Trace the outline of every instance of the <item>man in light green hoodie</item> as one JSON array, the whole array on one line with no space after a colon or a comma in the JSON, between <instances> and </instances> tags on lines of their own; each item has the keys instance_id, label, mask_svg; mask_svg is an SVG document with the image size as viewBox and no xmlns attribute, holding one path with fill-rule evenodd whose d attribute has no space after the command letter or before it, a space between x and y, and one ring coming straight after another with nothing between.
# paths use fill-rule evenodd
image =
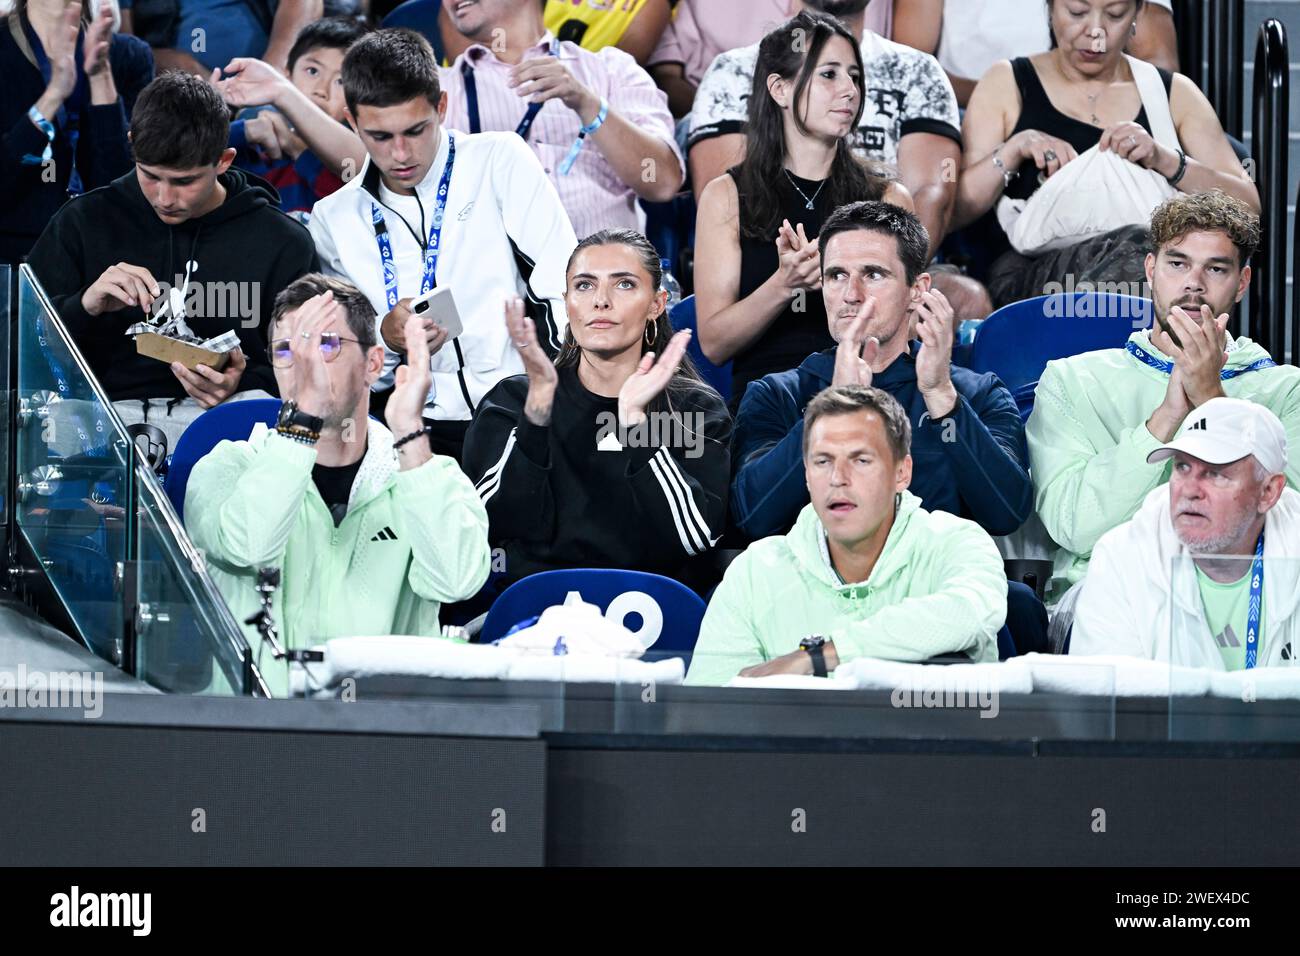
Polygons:
<instances>
[{"instance_id":1,"label":"man in light green hoodie","mask_svg":"<svg viewBox=\"0 0 1300 956\"><path fill-rule=\"evenodd\" d=\"M460 601L476 593L489 575L488 517L473 486L453 459L431 454L422 417L431 378L426 322L413 315L406 326L410 363L397 369L396 387L386 406L387 427L368 419L369 387L383 371L383 348L377 344L374 308L353 285L312 273L297 280L277 296L271 322L269 354L284 402L275 430L259 424L247 441L222 442L195 466L186 490L186 525L237 620L242 621L261 605L255 585L259 568L280 567L282 580L273 611L285 647L307 647L330 637L350 635L437 635L440 602ZM261 654L262 674L273 694L287 691L287 667ZM253 627L245 627L256 656L262 640Z\"/></svg>"},{"instance_id":2,"label":"man in light green hoodie","mask_svg":"<svg viewBox=\"0 0 1300 956\"><path fill-rule=\"evenodd\" d=\"M910 423L900 404L886 391L860 385L842 385L823 390L808 404L804 420L804 467L810 498L789 533L757 541L730 565L706 612L686 683L718 686L737 676L757 677L781 674L824 675L858 656L918 662L945 653L964 653L977 662L997 660L996 634L1006 619L1007 586L1002 559L991 538L975 523L946 513L925 511L907 488L911 480Z\"/></svg>"},{"instance_id":3,"label":"man in light green hoodie","mask_svg":"<svg viewBox=\"0 0 1300 956\"><path fill-rule=\"evenodd\" d=\"M1092 550L1102 535L1133 517L1149 492L1169 479L1169 462L1147 463L1148 455L1173 437L1188 414L1212 398L1226 396L1250 400L1270 408L1282 421L1292 447L1300 447L1300 368L1276 365L1265 350L1244 336L1233 340L1226 333L1230 310L1246 293L1252 272L1247 262L1259 243L1259 219L1244 203L1218 192L1178 195L1154 210L1151 227L1154 252L1145 261L1155 320L1152 329L1133 333L1125 348L1096 351L1048 363L1040 381L1027 430L1036 512L1058 548L1050 600L1069 615L1074 596L1062 603L1063 594L1084 578ZM1287 468L1288 485L1297 486L1300 476L1299 456Z\"/></svg>"}]
</instances>

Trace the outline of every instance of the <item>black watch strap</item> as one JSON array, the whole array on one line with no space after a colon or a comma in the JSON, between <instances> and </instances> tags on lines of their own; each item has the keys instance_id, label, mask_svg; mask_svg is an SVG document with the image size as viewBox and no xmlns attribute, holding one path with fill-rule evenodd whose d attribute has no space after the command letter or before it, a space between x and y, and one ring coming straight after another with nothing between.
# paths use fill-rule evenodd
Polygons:
<instances>
[{"instance_id":1,"label":"black watch strap","mask_svg":"<svg viewBox=\"0 0 1300 956\"><path fill-rule=\"evenodd\" d=\"M827 677L828 673L825 661L823 643L817 643L804 648L811 657L814 677Z\"/></svg>"}]
</instances>

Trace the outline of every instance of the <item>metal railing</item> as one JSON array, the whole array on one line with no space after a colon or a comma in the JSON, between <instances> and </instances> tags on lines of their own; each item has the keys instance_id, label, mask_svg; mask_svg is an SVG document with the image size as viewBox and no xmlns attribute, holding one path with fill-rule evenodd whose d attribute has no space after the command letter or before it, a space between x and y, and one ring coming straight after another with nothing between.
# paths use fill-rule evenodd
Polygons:
<instances>
[{"instance_id":1,"label":"metal railing","mask_svg":"<svg viewBox=\"0 0 1300 956\"><path fill-rule=\"evenodd\" d=\"M1250 289L1250 336L1279 359L1286 345L1286 284L1287 246L1289 74L1288 42L1284 26L1275 18L1260 25L1256 47L1252 107L1252 142L1253 176L1261 199L1261 243L1253 262L1253 274Z\"/></svg>"},{"instance_id":2,"label":"metal railing","mask_svg":"<svg viewBox=\"0 0 1300 956\"><path fill-rule=\"evenodd\" d=\"M1179 63L1179 72L1185 75L1199 88L1206 90L1205 41L1205 0L1184 0L1174 5L1173 14L1178 41Z\"/></svg>"},{"instance_id":3,"label":"metal railing","mask_svg":"<svg viewBox=\"0 0 1300 956\"><path fill-rule=\"evenodd\" d=\"M1240 141L1243 134L1244 0L1209 0L1210 23L1206 35L1209 66L1209 87L1207 93L1225 131Z\"/></svg>"},{"instance_id":4,"label":"metal railing","mask_svg":"<svg viewBox=\"0 0 1300 956\"><path fill-rule=\"evenodd\" d=\"M1178 38L1179 70L1207 95L1225 131L1240 141L1243 133L1243 80L1245 0L1181 0L1173 5L1173 15Z\"/></svg>"}]
</instances>

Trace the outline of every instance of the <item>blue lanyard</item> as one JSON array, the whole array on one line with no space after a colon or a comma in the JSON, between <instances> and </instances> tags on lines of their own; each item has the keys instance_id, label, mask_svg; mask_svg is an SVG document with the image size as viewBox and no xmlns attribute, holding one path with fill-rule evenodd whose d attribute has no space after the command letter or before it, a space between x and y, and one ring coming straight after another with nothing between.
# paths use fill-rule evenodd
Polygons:
<instances>
[{"instance_id":1,"label":"blue lanyard","mask_svg":"<svg viewBox=\"0 0 1300 956\"><path fill-rule=\"evenodd\" d=\"M438 187L436 203L428 241L425 249L423 274L419 294L424 295L436 286L437 265L439 257L441 232L455 157L455 138L448 131L448 158ZM390 312L399 302L397 275L390 239L382 210L378 204L372 201L372 221L383 267L386 300Z\"/></svg>"},{"instance_id":2,"label":"blue lanyard","mask_svg":"<svg viewBox=\"0 0 1300 956\"><path fill-rule=\"evenodd\" d=\"M56 125L67 132L72 158L67 190L69 195L79 195L85 190L77 168L76 158L79 136L79 123L82 106L88 98L88 79L81 66L83 62L83 34L79 32L74 53L78 67L77 82L73 93L60 108L56 117ZM49 59L30 24L25 24L27 36L39 69L46 84L50 83L52 68ZM47 147L45 154L37 160L43 162L51 157L51 149Z\"/></svg>"},{"instance_id":3,"label":"blue lanyard","mask_svg":"<svg viewBox=\"0 0 1300 956\"><path fill-rule=\"evenodd\" d=\"M479 110L476 80L468 54L462 62L461 69L465 89L470 132L476 134L482 132ZM544 104L540 103L531 103L515 130L516 134L526 141L534 121ZM560 49L558 39L553 39L547 55L558 57Z\"/></svg>"},{"instance_id":4,"label":"blue lanyard","mask_svg":"<svg viewBox=\"0 0 1300 956\"><path fill-rule=\"evenodd\" d=\"M1261 529L1252 563L1247 615L1245 667L1252 670L1257 663L1261 610L1261 599L1264 574L1263 556L1264 550L1264 533Z\"/></svg>"},{"instance_id":5,"label":"blue lanyard","mask_svg":"<svg viewBox=\"0 0 1300 956\"><path fill-rule=\"evenodd\" d=\"M1145 364L1165 374L1171 374L1174 368L1174 362L1160 359L1150 354L1130 340L1126 345L1126 350ZM1266 357L1240 369L1223 369L1220 373L1220 380L1227 381L1246 373L1276 366L1276 362L1270 358Z\"/></svg>"}]
</instances>

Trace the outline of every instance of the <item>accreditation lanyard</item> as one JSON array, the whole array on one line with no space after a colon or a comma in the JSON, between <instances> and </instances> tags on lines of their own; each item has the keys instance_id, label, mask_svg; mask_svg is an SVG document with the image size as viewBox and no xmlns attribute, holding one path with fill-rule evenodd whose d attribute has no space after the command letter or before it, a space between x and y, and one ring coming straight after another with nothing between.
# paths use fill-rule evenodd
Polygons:
<instances>
[{"instance_id":1,"label":"accreditation lanyard","mask_svg":"<svg viewBox=\"0 0 1300 956\"><path fill-rule=\"evenodd\" d=\"M470 132L476 134L481 132L481 128L475 72L467 55L462 62L461 69L465 90ZM540 103L531 103L515 130L516 134L526 141L534 121L544 104ZM552 39L547 55L558 57L560 50L559 39Z\"/></svg>"},{"instance_id":2,"label":"accreditation lanyard","mask_svg":"<svg viewBox=\"0 0 1300 956\"><path fill-rule=\"evenodd\" d=\"M1164 360L1152 355L1130 340L1126 345L1126 350L1145 364L1165 374L1171 374L1175 366L1172 361ZM1265 357L1243 368L1235 369L1222 369L1219 376L1222 381L1227 381L1246 373L1276 366L1276 362L1269 357Z\"/></svg>"},{"instance_id":3,"label":"accreditation lanyard","mask_svg":"<svg viewBox=\"0 0 1300 956\"><path fill-rule=\"evenodd\" d=\"M1261 529L1252 563L1247 615L1245 669L1253 669L1257 663L1261 610L1262 589L1264 574L1263 556L1264 550L1264 533Z\"/></svg>"},{"instance_id":4,"label":"accreditation lanyard","mask_svg":"<svg viewBox=\"0 0 1300 956\"><path fill-rule=\"evenodd\" d=\"M423 295L433 289L436 284L437 265L439 256L441 232L455 157L455 138L448 132L448 155L443 173L439 184L430 232L425 250L423 272L419 294ZM372 221L382 263L387 304L390 312L399 302L397 272L388 231L382 210L378 203L372 201Z\"/></svg>"},{"instance_id":5,"label":"accreditation lanyard","mask_svg":"<svg viewBox=\"0 0 1300 956\"><path fill-rule=\"evenodd\" d=\"M76 160L81 110L88 98L88 79L83 70L79 68L74 92L59 108L54 125L66 131L71 151L72 159L67 191L72 196L80 195L85 190L77 168ZM52 67L40 41L32 29L28 27L28 38L36 64L46 84L50 82L52 75ZM38 162L49 161L52 156L52 130L43 130L51 141L41 157L31 157ZM75 47L75 61L79 66L83 61L83 34L79 33Z\"/></svg>"}]
</instances>

